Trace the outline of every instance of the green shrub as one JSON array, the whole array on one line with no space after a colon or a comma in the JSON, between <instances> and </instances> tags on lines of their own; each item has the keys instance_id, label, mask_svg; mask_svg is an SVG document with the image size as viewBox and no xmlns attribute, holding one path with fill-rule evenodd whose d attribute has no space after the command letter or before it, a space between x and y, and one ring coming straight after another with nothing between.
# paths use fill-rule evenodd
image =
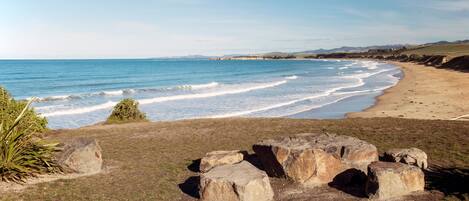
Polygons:
<instances>
[{"instance_id":1,"label":"green shrub","mask_svg":"<svg viewBox=\"0 0 469 201\"><path fill-rule=\"evenodd\" d=\"M32 100L25 104L23 109L19 113L17 117L13 120L7 119L2 119L0 126L0 180L5 181L22 182L27 176L36 176L34 175L61 171L59 167L53 160L53 156L54 152L58 151L57 144L49 144L36 137L35 136L34 127L33 125L26 127L25 121L27 116L31 111L29 107L32 102Z\"/></svg>"},{"instance_id":2,"label":"green shrub","mask_svg":"<svg viewBox=\"0 0 469 201\"><path fill-rule=\"evenodd\" d=\"M138 102L132 99L128 98L121 100L114 108L111 114L106 121L107 124L120 123L134 122L143 121L147 121L146 116L145 114L138 109Z\"/></svg>"},{"instance_id":3,"label":"green shrub","mask_svg":"<svg viewBox=\"0 0 469 201\"><path fill-rule=\"evenodd\" d=\"M13 122L19 115L26 106L28 101L17 101L13 99L6 89L0 86L0 121L5 122L11 125ZM34 133L41 133L47 130L46 125L47 127L47 120L44 118L37 115L35 111L31 108L27 108L25 112L21 122L16 126L21 130L27 129Z\"/></svg>"}]
</instances>

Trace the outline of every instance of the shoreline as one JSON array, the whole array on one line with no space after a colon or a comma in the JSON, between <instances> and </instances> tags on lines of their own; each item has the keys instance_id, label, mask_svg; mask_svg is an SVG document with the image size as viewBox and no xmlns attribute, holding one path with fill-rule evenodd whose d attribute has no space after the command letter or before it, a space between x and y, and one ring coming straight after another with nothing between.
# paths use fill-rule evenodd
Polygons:
<instances>
[{"instance_id":1,"label":"shoreline","mask_svg":"<svg viewBox=\"0 0 469 201\"><path fill-rule=\"evenodd\" d=\"M443 69L412 63L391 61L387 63L393 64L400 68L403 73L402 79L394 86L383 91L382 95L376 97L374 105L367 108L360 112L353 112L345 114L345 118L361 118L384 117L391 117L415 119L464 120L469 113L469 104L464 104L469 98L469 74L451 70Z\"/></svg>"}]
</instances>

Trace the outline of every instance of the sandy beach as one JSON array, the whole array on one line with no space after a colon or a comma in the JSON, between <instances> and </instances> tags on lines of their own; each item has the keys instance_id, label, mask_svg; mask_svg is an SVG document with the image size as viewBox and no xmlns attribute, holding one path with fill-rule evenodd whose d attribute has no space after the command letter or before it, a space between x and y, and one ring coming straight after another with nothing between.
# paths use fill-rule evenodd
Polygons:
<instances>
[{"instance_id":1,"label":"sandy beach","mask_svg":"<svg viewBox=\"0 0 469 201\"><path fill-rule=\"evenodd\" d=\"M375 105L361 112L350 113L346 116L351 118L358 117L368 118L371 117L393 117L419 119L466 120L469 115L469 74L461 72L415 64L416 63L390 62L402 68L404 74L403 79L395 86L385 91L384 94L378 97Z\"/></svg>"}]
</instances>

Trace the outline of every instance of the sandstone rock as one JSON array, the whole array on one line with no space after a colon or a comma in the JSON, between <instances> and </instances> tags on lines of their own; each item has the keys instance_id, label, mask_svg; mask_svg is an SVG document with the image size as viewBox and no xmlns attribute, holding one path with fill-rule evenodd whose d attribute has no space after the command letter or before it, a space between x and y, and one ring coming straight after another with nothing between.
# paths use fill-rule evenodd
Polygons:
<instances>
[{"instance_id":1,"label":"sandstone rock","mask_svg":"<svg viewBox=\"0 0 469 201\"><path fill-rule=\"evenodd\" d=\"M419 167L423 169L427 169L428 164L427 161L427 156L425 152L417 148L411 148L407 149L391 149L385 152L384 154L384 158L386 161L395 162L399 162L411 165L414 165Z\"/></svg>"},{"instance_id":2,"label":"sandstone rock","mask_svg":"<svg viewBox=\"0 0 469 201\"><path fill-rule=\"evenodd\" d=\"M200 188L201 201L272 201L274 194L270 184L269 179L266 173L258 169L246 161L236 164L219 166L214 168L208 172L201 175Z\"/></svg>"},{"instance_id":3,"label":"sandstone rock","mask_svg":"<svg viewBox=\"0 0 469 201\"><path fill-rule=\"evenodd\" d=\"M401 163L383 162L374 162L369 165L368 170L368 180L366 186L366 191L369 197L373 199L389 199L389 198L407 195L417 191L423 191L425 183L424 180L424 174L421 169L417 168L417 167Z\"/></svg>"},{"instance_id":4,"label":"sandstone rock","mask_svg":"<svg viewBox=\"0 0 469 201\"><path fill-rule=\"evenodd\" d=\"M58 163L65 171L81 173L96 173L101 171L103 161L101 152L101 148L95 139L78 138L65 143L63 146L63 150L55 157Z\"/></svg>"},{"instance_id":5,"label":"sandstone rock","mask_svg":"<svg viewBox=\"0 0 469 201\"><path fill-rule=\"evenodd\" d=\"M246 152L243 152L238 150L234 150L232 151L215 151L207 153L201 160L200 167L200 172L204 173L217 166L232 164L234 164L238 163L242 161Z\"/></svg>"},{"instance_id":6,"label":"sandstone rock","mask_svg":"<svg viewBox=\"0 0 469 201\"><path fill-rule=\"evenodd\" d=\"M294 181L308 185L314 186L331 182L335 176L344 171L353 168L366 172L367 166L372 162L378 160L378 155L377 148L373 145L353 137L328 134L318 134L307 133L284 138L265 140L254 145L253 149L256 153L261 161L266 171L270 176L277 177L285 177Z\"/></svg>"}]
</instances>

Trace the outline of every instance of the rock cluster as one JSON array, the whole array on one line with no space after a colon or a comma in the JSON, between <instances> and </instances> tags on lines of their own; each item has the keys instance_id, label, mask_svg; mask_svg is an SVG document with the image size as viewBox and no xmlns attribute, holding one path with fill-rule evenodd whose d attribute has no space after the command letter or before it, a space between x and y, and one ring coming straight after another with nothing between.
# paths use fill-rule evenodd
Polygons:
<instances>
[{"instance_id":1,"label":"rock cluster","mask_svg":"<svg viewBox=\"0 0 469 201\"><path fill-rule=\"evenodd\" d=\"M420 168L427 169L427 155L421 150L416 148L404 149L390 149L385 154L385 159L392 162L384 162L378 161L378 150L374 145L353 137L339 135L307 133L281 138L264 140L253 145L253 149L261 163L265 172L257 168L247 161L243 161L243 156L247 153L239 150L231 151L217 151L208 153L201 160L200 168L201 172L199 194L202 201L249 201L254 200L269 201L274 199L274 194L268 176L286 178L305 187L312 187L325 184L330 184L338 179L344 179L341 183L347 185L354 175L349 175L350 173L363 175L367 180L363 190L371 199L387 199L407 195L417 191L423 191L425 185L423 172Z\"/></svg>"},{"instance_id":2,"label":"rock cluster","mask_svg":"<svg viewBox=\"0 0 469 201\"><path fill-rule=\"evenodd\" d=\"M378 160L378 152L375 146L359 139L347 136L307 133L309 134L301 134L291 137L276 139L264 140L254 145L253 149L258 156L268 174L275 177L285 177L294 181L310 185L317 185L326 184L332 181L335 176L347 169L354 168L365 172L369 163Z\"/></svg>"}]
</instances>

